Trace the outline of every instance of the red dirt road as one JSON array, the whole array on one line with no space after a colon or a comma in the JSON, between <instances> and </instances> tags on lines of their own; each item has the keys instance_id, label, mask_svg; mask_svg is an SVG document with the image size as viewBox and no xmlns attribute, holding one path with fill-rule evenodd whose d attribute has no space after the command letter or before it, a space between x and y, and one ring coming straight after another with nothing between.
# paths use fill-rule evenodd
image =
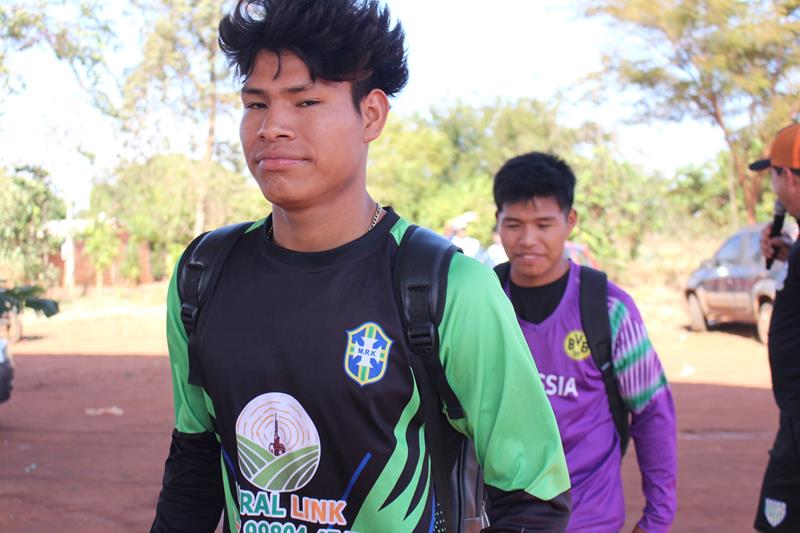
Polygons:
<instances>
[{"instance_id":1,"label":"red dirt road","mask_svg":"<svg viewBox=\"0 0 800 533\"><path fill-rule=\"evenodd\" d=\"M26 339L12 347L18 369L12 399L0 406L0 533L55 532L103 533L147 531L152 518L172 426L170 374L163 341L162 307L154 304L114 309L96 302L86 306L66 306L62 314L48 321L26 318ZM777 412L771 395L765 350L744 327L695 335L685 332L683 315L673 295L651 294L638 298L672 385L679 419L679 513L672 532L750 532L760 481L777 424ZM630 531L643 505L634 453L629 453L624 467Z\"/></svg>"}]
</instances>

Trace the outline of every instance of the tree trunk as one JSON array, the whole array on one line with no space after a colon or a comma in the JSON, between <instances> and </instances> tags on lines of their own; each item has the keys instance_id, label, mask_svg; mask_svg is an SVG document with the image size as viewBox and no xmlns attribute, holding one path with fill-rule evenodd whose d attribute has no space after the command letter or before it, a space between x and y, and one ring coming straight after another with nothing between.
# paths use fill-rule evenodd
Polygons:
<instances>
[{"instance_id":1,"label":"tree trunk","mask_svg":"<svg viewBox=\"0 0 800 533\"><path fill-rule=\"evenodd\" d=\"M198 235L205 230L206 220L206 202L208 194L208 184L212 166L216 132L216 117L218 98L216 84L217 79L215 65L218 48L217 39L210 39L208 44L207 55L209 73L208 114L208 125L204 158L202 168L202 175L195 177L196 198L195 211L194 234Z\"/></svg>"},{"instance_id":2,"label":"tree trunk","mask_svg":"<svg viewBox=\"0 0 800 533\"><path fill-rule=\"evenodd\" d=\"M755 221L755 216L756 206L758 198L755 189L755 184L751 182L750 177L742 156L739 152L732 148L731 152L733 171L743 192L747 223L752 225Z\"/></svg>"},{"instance_id":3,"label":"tree trunk","mask_svg":"<svg viewBox=\"0 0 800 533\"><path fill-rule=\"evenodd\" d=\"M737 229L739 225L738 216L738 202L736 193L737 181L739 181L738 164L737 146L732 134L727 127L724 119L715 98L711 98L713 105L713 109L712 118L723 132L725 141L731 156L731 168L728 174L728 197L731 210L731 220L733 229Z\"/></svg>"}]
</instances>

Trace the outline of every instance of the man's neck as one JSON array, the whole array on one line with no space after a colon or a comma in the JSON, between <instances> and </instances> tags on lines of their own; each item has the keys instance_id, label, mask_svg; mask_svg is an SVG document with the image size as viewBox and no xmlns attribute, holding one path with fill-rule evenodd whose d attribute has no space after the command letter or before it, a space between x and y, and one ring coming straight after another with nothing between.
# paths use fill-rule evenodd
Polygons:
<instances>
[{"instance_id":1,"label":"man's neck","mask_svg":"<svg viewBox=\"0 0 800 533\"><path fill-rule=\"evenodd\" d=\"M291 250L303 252L315 252L333 249L353 241L364 235L370 227L378 207L365 191L362 197L346 204L340 203L325 205L319 205L304 209L288 210L273 205L272 221L273 225L273 240L278 246ZM382 211L379 216L384 216Z\"/></svg>"}]
</instances>

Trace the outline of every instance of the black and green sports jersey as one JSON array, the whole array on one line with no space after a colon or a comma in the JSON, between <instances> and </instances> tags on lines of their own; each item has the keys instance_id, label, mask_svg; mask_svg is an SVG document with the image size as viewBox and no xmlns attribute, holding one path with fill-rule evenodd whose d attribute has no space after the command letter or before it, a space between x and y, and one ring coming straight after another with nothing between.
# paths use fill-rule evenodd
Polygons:
<instances>
[{"instance_id":1,"label":"black and green sports jersey","mask_svg":"<svg viewBox=\"0 0 800 533\"><path fill-rule=\"evenodd\" d=\"M188 383L187 337L182 324L175 275L169 289L167 330L175 396L176 434L195 435L214 433L219 444L227 530L247 532L327 532L390 533L434 531L434 500L420 404L394 294L392 271L399 243L409 224L390 210L373 230L353 242L327 252L301 253L278 248L267 237L268 220L253 225L231 250L210 299L205 303L197 326L198 364L203 383ZM539 500L551 500L569 489L568 475L555 420L514 313L491 270L457 253L449 269L445 311L439 328L441 360L448 379L467 415L451 424L474 441L487 485L502 492L522 491Z\"/></svg>"}]
</instances>

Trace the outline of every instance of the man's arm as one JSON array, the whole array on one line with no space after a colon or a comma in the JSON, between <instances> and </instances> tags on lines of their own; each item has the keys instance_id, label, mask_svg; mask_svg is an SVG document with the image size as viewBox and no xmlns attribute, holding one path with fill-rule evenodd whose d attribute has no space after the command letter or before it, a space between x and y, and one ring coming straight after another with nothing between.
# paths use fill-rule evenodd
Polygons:
<instances>
[{"instance_id":1,"label":"man's arm","mask_svg":"<svg viewBox=\"0 0 800 533\"><path fill-rule=\"evenodd\" d=\"M217 527L224 502L219 444L214 434L202 389L188 383L188 340L180 318L180 304L176 283L177 271L170 282L167 303L167 337L172 373L176 426L173 432L169 455L166 461L162 487L156 510L156 516L150 533L198 533L213 532Z\"/></svg>"},{"instance_id":2,"label":"man's arm","mask_svg":"<svg viewBox=\"0 0 800 533\"><path fill-rule=\"evenodd\" d=\"M630 297L618 289L614 292L610 286L609 307L613 338L613 359L621 396L632 414L632 419L630 431L635 445L646 503L642 517L637 526L648 533L666 532L674 519L677 504L676 497L677 457L675 412L672 398L661 363L650 341L638 310Z\"/></svg>"},{"instance_id":3,"label":"man's arm","mask_svg":"<svg viewBox=\"0 0 800 533\"><path fill-rule=\"evenodd\" d=\"M474 440L478 459L482 466L490 500L489 515L492 526L485 531L492 533L557 532L566 529L571 507L568 493L569 477L556 422L528 347L520 329L512 307L491 270L457 253L450 267L444 316L440 325L440 356L449 382L466 413L466 419L451 421L452 426Z\"/></svg>"},{"instance_id":4,"label":"man's arm","mask_svg":"<svg viewBox=\"0 0 800 533\"><path fill-rule=\"evenodd\" d=\"M181 433L176 428L173 432L169 455L166 461L162 489L159 495L154 522L150 533L196 533L213 532L219 523L224 497L221 482L220 454L219 445L212 433Z\"/></svg>"},{"instance_id":5,"label":"man's arm","mask_svg":"<svg viewBox=\"0 0 800 533\"><path fill-rule=\"evenodd\" d=\"M558 495L548 500L541 500L522 490L507 492L487 485L487 491L491 505L488 514L490 518L490 527L484 529L481 533L557 533L565 531L571 511L571 499L568 491Z\"/></svg>"}]
</instances>

